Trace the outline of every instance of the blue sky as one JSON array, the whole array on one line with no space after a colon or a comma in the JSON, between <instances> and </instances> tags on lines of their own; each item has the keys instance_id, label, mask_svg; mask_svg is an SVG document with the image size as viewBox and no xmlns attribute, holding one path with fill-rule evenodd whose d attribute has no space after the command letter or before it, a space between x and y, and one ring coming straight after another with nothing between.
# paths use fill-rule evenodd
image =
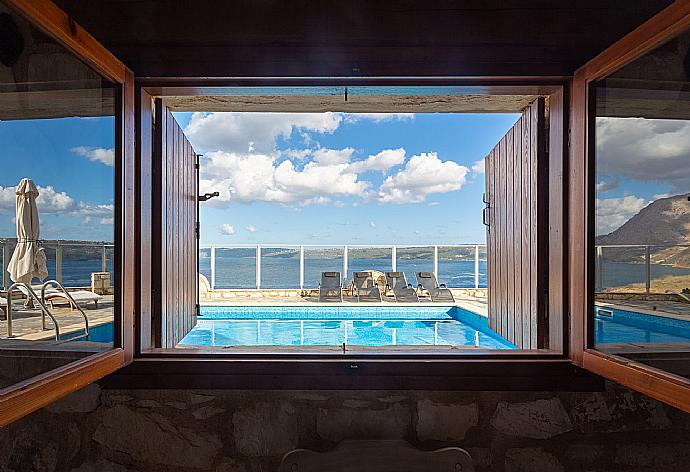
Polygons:
<instances>
[{"instance_id":1,"label":"blue sky","mask_svg":"<svg viewBox=\"0 0 690 472\"><path fill-rule=\"evenodd\" d=\"M203 191L219 190L222 197L202 205L202 242L285 244L440 244L484 242L485 236L481 216L484 176L478 164L516 120L518 115L428 114L349 115L338 113L306 114L224 113L177 113L177 117L199 153L203 153L201 174ZM39 207L43 239L113 240L113 117L15 121L0 121L0 163L0 237L14 237L14 188L22 177L31 177L40 187ZM613 231L655 199L690 191L690 123L678 120L647 120L639 118L599 118L597 129L597 235Z\"/></svg>"},{"instance_id":2,"label":"blue sky","mask_svg":"<svg viewBox=\"0 0 690 472\"><path fill-rule=\"evenodd\" d=\"M350 114L176 113L176 117L197 151L204 154L201 164L201 191L220 191L222 197L201 205L202 243L325 244L444 244L485 242L485 230L481 220L482 196L485 186L483 170L478 164L518 119L515 114L404 114L354 115Z\"/></svg>"},{"instance_id":3,"label":"blue sky","mask_svg":"<svg viewBox=\"0 0 690 472\"><path fill-rule=\"evenodd\" d=\"M114 134L114 117L109 117L95 118L69 118L44 120L0 121L0 160L2 167L0 174L0 237L16 237L14 220L15 208L14 189L21 178L27 177L33 179L39 187L40 194L38 204L41 221L41 238L48 239L113 240L113 220L114 177L113 158Z\"/></svg>"},{"instance_id":4,"label":"blue sky","mask_svg":"<svg viewBox=\"0 0 690 472\"><path fill-rule=\"evenodd\" d=\"M598 235L608 234L619 227L651 202L660 198L687 193L690 189L690 168L687 163L690 156L690 121L684 120L651 119L637 118L605 118L601 117L597 119L596 134L596 180L597 184L596 201L596 230Z\"/></svg>"}]
</instances>

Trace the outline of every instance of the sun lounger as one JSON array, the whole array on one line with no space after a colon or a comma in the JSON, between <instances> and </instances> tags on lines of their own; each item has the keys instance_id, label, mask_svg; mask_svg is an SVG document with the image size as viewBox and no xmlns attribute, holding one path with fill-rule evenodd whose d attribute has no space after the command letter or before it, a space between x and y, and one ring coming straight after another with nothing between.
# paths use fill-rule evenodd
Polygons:
<instances>
[{"instance_id":1,"label":"sun lounger","mask_svg":"<svg viewBox=\"0 0 690 472\"><path fill-rule=\"evenodd\" d=\"M84 290L69 292L69 294L76 303L81 306L92 302L97 309L98 303L103 297L93 292ZM50 291L46 290L45 299L51 306L51 308L59 304L68 304L73 311L77 308L72 301L63 293L59 291Z\"/></svg>"},{"instance_id":2,"label":"sun lounger","mask_svg":"<svg viewBox=\"0 0 690 472\"><path fill-rule=\"evenodd\" d=\"M7 313L7 300L4 298L0 297L0 315L2 319L6 319Z\"/></svg>"},{"instance_id":3,"label":"sun lounger","mask_svg":"<svg viewBox=\"0 0 690 472\"><path fill-rule=\"evenodd\" d=\"M382 302L382 296L379 289L376 285L370 272L353 272L353 276L354 294L357 298L358 302Z\"/></svg>"},{"instance_id":4,"label":"sun lounger","mask_svg":"<svg viewBox=\"0 0 690 472\"><path fill-rule=\"evenodd\" d=\"M386 278L389 290L392 291L394 298L396 302L419 302L419 299L415 290L411 285L407 283L404 272L386 272Z\"/></svg>"},{"instance_id":5,"label":"sun lounger","mask_svg":"<svg viewBox=\"0 0 690 472\"><path fill-rule=\"evenodd\" d=\"M65 304L68 304L73 311L77 308L67 296L61 291L54 287L48 286L45 290L45 302L49 304L53 309L56 305ZM95 307L98 307L98 303L103 297L93 292L85 290L79 290L77 291L70 291L69 294L76 303L81 306L90 303L94 303ZM38 297L41 297L42 285L31 285L32 289ZM26 288L22 286L17 287L24 295L28 296Z\"/></svg>"},{"instance_id":6,"label":"sun lounger","mask_svg":"<svg viewBox=\"0 0 690 472\"><path fill-rule=\"evenodd\" d=\"M454 303L455 301L451 291L443 284L439 285L434 273L430 272L417 272L416 276L418 284L418 288L422 293L427 292L431 301L434 302L447 302Z\"/></svg>"},{"instance_id":7,"label":"sun lounger","mask_svg":"<svg viewBox=\"0 0 690 472\"><path fill-rule=\"evenodd\" d=\"M319 286L319 302L342 302L342 291L341 276L340 272L322 272L321 277L321 282Z\"/></svg>"}]
</instances>

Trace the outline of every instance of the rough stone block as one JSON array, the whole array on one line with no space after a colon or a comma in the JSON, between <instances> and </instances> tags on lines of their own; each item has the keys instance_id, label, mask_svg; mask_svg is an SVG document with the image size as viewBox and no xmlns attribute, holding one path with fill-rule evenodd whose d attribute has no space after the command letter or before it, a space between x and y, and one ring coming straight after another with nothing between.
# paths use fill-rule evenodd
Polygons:
<instances>
[{"instance_id":1,"label":"rough stone block","mask_svg":"<svg viewBox=\"0 0 690 472\"><path fill-rule=\"evenodd\" d=\"M491 425L497 430L505 434L513 436L537 439L545 439L565 433L573 429L572 423L560 399L555 397L550 399L541 399L529 402L519 403L499 402L495 412L491 419Z\"/></svg>"},{"instance_id":2,"label":"rough stone block","mask_svg":"<svg viewBox=\"0 0 690 472\"><path fill-rule=\"evenodd\" d=\"M99 406L100 402L101 388L96 384L91 384L74 393L62 398L54 403L46 407L47 410L54 413L86 413L94 411Z\"/></svg>"},{"instance_id":3,"label":"rough stone block","mask_svg":"<svg viewBox=\"0 0 690 472\"><path fill-rule=\"evenodd\" d=\"M317 432L319 436L330 441L338 442L344 439L401 439L406 435L411 423L411 414L408 408L400 404L395 404L390 407L378 410L353 408L319 408L317 412Z\"/></svg>"},{"instance_id":4,"label":"rough stone block","mask_svg":"<svg viewBox=\"0 0 690 472\"><path fill-rule=\"evenodd\" d=\"M232 423L232 428L236 446L240 453L250 456L260 456L281 455L296 447L298 437L297 430L297 421L294 416L295 410L293 406L285 403L281 404L261 402L252 407L239 410L233 414Z\"/></svg>"},{"instance_id":5,"label":"rough stone block","mask_svg":"<svg viewBox=\"0 0 690 472\"><path fill-rule=\"evenodd\" d=\"M445 405L436 403L430 400L422 400L417 402L417 438L421 441L431 440L448 441L458 441L464 439L467 432L471 427L477 426L478 422L479 412L477 404L473 403L468 405Z\"/></svg>"},{"instance_id":6,"label":"rough stone block","mask_svg":"<svg viewBox=\"0 0 690 472\"><path fill-rule=\"evenodd\" d=\"M672 423L668 417L662 405L658 402L642 395L629 391L625 391L614 397L609 393L593 393L579 399L577 403L571 410L573 421L578 430L585 432L598 431L612 432L645 430L652 429L665 429L671 427Z\"/></svg>"},{"instance_id":7,"label":"rough stone block","mask_svg":"<svg viewBox=\"0 0 690 472\"><path fill-rule=\"evenodd\" d=\"M174 426L169 419L158 414L138 412L122 405L108 409L94 435L94 440L106 449L127 454L134 460L140 462L208 470L221 451L222 445L216 435L209 433L199 433L187 428Z\"/></svg>"},{"instance_id":8,"label":"rough stone block","mask_svg":"<svg viewBox=\"0 0 690 472\"><path fill-rule=\"evenodd\" d=\"M643 444L621 444L616 446L615 451L615 461L617 464L635 467L644 467L679 466L678 470L684 470L681 465L686 465L690 459L690 446L683 444L658 444L652 445L641 443Z\"/></svg>"},{"instance_id":9,"label":"rough stone block","mask_svg":"<svg viewBox=\"0 0 690 472\"><path fill-rule=\"evenodd\" d=\"M556 456L550 453L545 451L541 448L515 448L506 450L505 468L506 472L561 472L565 470L563 466Z\"/></svg>"},{"instance_id":10,"label":"rough stone block","mask_svg":"<svg viewBox=\"0 0 690 472\"><path fill-rule=\"evenodd\" d=\"M222 408L210 406L204 406L191 413L197 420L205 420L218 415L226 411Z\"/></svg>"},{"instance_id":11,"label":"rough stone block","mask_svg":"<svg viewBox=\"0 0 690 472\"><path fill-rule=\"evenodd\" d=\"M106 460L102 459L94 462L88 462L84 463L78 467L72 469L71 472L128 472L134 469L129 469L123 465L119 464Z\"/></svg>"}]
</instances>

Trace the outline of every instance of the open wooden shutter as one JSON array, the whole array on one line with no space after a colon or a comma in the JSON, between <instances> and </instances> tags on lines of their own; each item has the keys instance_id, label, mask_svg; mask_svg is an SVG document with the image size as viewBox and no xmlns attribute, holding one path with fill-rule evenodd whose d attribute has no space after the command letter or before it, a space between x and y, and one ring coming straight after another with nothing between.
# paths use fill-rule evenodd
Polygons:
<instances>
[{"instance_id":1,"label":"open wooden shutter","mask_svg":"<svg viewBox=\"0 0 690 472\"><path fill-rule=\"evenodd\" d=\"M168 108L164 106L161 100L156 100L154 131L155 142L154 155L154 240L160 241L161 246L160 257L154 257L153 271L154 277L153 305L154 309L153 323L154 343L156 347L173 348L186 336L196 323L197 305L197 201L198 194L197 156L191 144Z\"/></svg>"},{"instance_id":2,"label":"open wooden shutter","mask_svg":"<svg viewBox=\"0 0 690 472\"><path fill-rule=\"evenodd\" d=\"M548 166L546 156L546 139L544 99L539 98L523 111L522 116L486 157L486 185L487 193L485 222L487 226L489 327L521 349L531 349L544 348L548 338L546 318L546 290L549 273L538 264L540 260L546 261L547 241L547 190Z\"/></svg>"}]
</instances>

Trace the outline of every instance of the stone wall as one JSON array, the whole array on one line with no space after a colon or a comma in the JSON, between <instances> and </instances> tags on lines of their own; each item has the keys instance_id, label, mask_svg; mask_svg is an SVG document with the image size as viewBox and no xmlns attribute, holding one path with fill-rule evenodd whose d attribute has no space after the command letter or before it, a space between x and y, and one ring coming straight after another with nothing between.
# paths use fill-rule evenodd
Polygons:
<instances>
[{"instance_id":1,"label":"stone wall","mask_svg":"<svg viewBox=\"0 0 690 472\"><path fill-rule=\"evenodd\" d=\"M133 470L174 472L204 470L230 472L276 471L283 454L296 447L325 451L343 439L402 438L425 450L454 445L466 448L475 460L478 471L538 472L579 471L690 471L690 416L619 386L608 384L605 393L497 392L325 391L266 391L102 390L94 384L0 431L0 471L120 472Z\"/></svg>"}]
</instances>

